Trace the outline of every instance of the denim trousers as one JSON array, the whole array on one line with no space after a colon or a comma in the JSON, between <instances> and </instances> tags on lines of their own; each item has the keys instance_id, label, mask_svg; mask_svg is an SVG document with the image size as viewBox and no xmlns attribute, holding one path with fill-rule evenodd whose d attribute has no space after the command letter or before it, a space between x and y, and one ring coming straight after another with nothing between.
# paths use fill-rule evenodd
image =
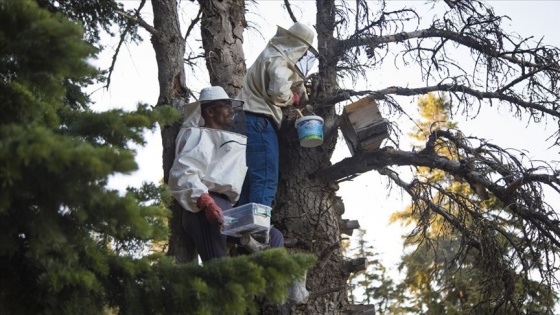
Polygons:
<instances>
[{"instance_id":1,"label":"denim trousers","mask_svg":"<svg viewBox=\"0 0 560 315\"><path fill-rule=\"evenodd\" d=\"M249 112L245 112L247 129L246 130L247 139L246 162L248 168L240 198L238 204L241 205L254 202L271 207L276 193L278 183L279 161L279 153L278 140L274 122L271 118L262 115Z\"/></svg>"}]
</instances>

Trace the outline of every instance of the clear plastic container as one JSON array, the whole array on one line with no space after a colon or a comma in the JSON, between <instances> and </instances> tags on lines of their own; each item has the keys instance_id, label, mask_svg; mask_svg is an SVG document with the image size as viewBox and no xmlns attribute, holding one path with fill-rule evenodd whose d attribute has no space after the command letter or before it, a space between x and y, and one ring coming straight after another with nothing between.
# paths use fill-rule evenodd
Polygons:
<instances>
[{"instance_id":1,"label":"clear plastic container","mask_svg":"<svg viewBox=\"0 0 560 315\"><path fill-rule=\"evenodd\" d=\"M261 232L269 229L270 227L271 208L267 206L255 203L251 203L230 209L224 211L224 224L225 228L222 232L222 234L239 237L243 234Z\"/></svg>"}]
</instances>

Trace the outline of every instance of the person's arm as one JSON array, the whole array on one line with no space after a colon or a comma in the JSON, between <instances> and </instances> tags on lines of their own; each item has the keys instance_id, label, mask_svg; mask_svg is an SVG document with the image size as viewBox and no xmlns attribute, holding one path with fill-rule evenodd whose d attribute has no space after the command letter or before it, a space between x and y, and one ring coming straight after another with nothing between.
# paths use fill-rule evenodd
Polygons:
<instances>
[{"instance_id":1,"label":"person's arm","mask_svg":"<svg viewBox=\"0 0 560 315\"><path fill-rule=\"evenodd\" d=\"M212 153L215 144L203 139L200 129L196 128L188 128L181 131L177 137L176 158L170 171L169 182L169 186L175 199L188 211L195 212L204 211L207 219L210 223L221 225L225 224L222 210L215 202L208 192L208 187L203 183L201 179L208 170L212 157Z\"/></svg>"},{"instance_id":2,"label":"person's arm","mask_svg":"<svg viewBox=\"0 0 560 315\"><path fill-rule=\"evenodd\" d=\"M294 93L292 89L293 82L289 80L295 72L289 68L286 60L278 58L271 63L267 68L267 72L270 79L267 89L267 93L272 104L281 107L289 106L294 104Z\"/></svg>"},{"instance_id":3,"label":"person's arm","mask_svg":"<svg viewBox=\"0 0 560 315\"><path fill-rule=\"evenodd\" d=\"M187 210L193 212L201 211L197 205L198 198L202 195L209 192L207 186L203 184L201 178L209 165L210 159L211 151L205 152L209 145L202 143L200 130L196 128L189 128L181 130L177 138L177 147L175 160L169 174L169 187L175 199Z\"/></svg>"}]
</instances>

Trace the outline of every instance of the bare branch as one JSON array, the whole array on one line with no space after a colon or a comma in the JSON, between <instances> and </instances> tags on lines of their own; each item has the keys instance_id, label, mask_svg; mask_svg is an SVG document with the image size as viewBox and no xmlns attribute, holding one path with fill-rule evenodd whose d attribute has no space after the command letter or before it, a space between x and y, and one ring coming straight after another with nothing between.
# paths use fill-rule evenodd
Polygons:
<instances>
[{"instance_id":1,"label":"bare branch","mask_svg":"<svg viewBox=\"0 0 560 315\"><path fill-rule=\"evenodd\" d=\"M159 33L155 28L138 16L132 16L124 12L120 11L116 11L116 13L143 27L145 29L151 34L155 36L159 36Z\"/></svg>"},{"instance_id":2,"label":"bare branch","mask_svg":"<svg viewBox=\"0 0 560 315\"><path fill-rule=\"evenodd\" d=\"M201 7L198 12L196 17L191 21L191 23L187 29L186 34L185 32L184 40L186 41L192 30L196 24L200 21L202 14L202 7Z\"/></svg>"},{"instance_id":3,"label":"bare branch","mask_svg":"<svg viewBox=\"0 0 560 315\"><path fill-rule=\"evenodd\" d=\"M385 175L391 175L383 170L390 165L404 165L421 166L444 171L458 181L463 181L467 183L481 196L481 200L487 200L488 196L482 197L488 191L502 203L505 210L509 211L522 220L532 223L527 227L535 230L555 246L560 247L560 227L557 223L557 215L542 200L542 194L539 188L542 183L560 192L560 171L544 166L530 169L526 169L521 161L501 148L484 142L480 147L475 148L469 144L468 139L460 134L456 135L448 131L437 130L428 137L426 148L418 152L407 152L386 148L372 152L359 152L350 158L345 159L316 175L327 180L335 180L346 177L350 174L362 173L375 168ZM450 141L449 145L453 145L460 156L460 160L452 160L445 156L437 154L434 149L434 145L437 138L444 138ZM445 217L447 221L455 226L454 219L433 206L429 206L433 211ZM393 180L410 192L410 188L393 178ZM420 199L426 204L431 204L430 198ZM544 174L540 171L548 171L550 174ZM495 151L496 155L490 151Z\"/></svg>"},{"instance_id":4,"label":"bare branch","mask_svg":"<svg viewBox=\"0 0 560 315\"><path fill-rule=\"evenodd\" d=\"M411 196L416 200L420 200L426 204L432 211L442 216L445 220L451 224L458 230L466 237L470 239L470 245L476 248L481 249L482 246L479 239L473 238L471 234L463 225L459 220L450 214L444 209L435 203L429 198L422 197L413 191L412 184L407 183L402 180L398 175L398 174L386 167L379 170L379 174L385 175L392 179L396 184L402 188Z\"/></svg>"},{"instance_id":5,"label":"bare branch","mask_svg":"<svg viewBox=\"0 0 560 315\"><path fill-rule=\"evenodd\" d=\"M107 82L104 87L107 89L109 88L111 80L111 78L116 62L120 49L122 45L125 41L127 35L132 27L132 24L129 20L129 22L121 34L119 42L112 57L112 61L110 66L108 70L107 81ZM146 0L142 0L138 7L135 11L135 16L139 16L139 14L141 10L144 6L146 2Z\"/></svg>"},{"instance_id":6,"label":"bare branch","mask_svg":"<svg viewBox=\"0 0 560 315\"><path fill-rule=\"evenodd\" d=\"M378 46L382 44L401 42L417 38L434 38L439 39L444 38L458 43L492 57L498 57L509 61L523 67L542 67L543 65L517 58L513 55L520 53L518 51L506 52L498 51L495 46L488 43L484 43L475 38L464 35L456 32L443 29L430 28L427 29L409 32L403 32L396 34L381 36L371 36L341 40L338 43L338 50L343 51L352 47L365 46ZM560 72L558 65L551 64L548 68L556 72Z\"/></svg>"},{"instance_id":7,"label":"bare branch","mask_svg":"<svg viewBox=\"0 0 560 315\"><path fill-rule=\"evenodd\" d=\"M289 0L284 0L284 3L285 7L289 14L291 19L294 23L298 22L291 8L291 4L290 4Z\"/></svg>"},{"instance_id":8,"label":"bare branch","mask_svg":"<svg viewBox=\"0 0 560 315\"><path fill-rule=\"evenodd\" d=\"M560 105L560 104L553 104L554 108L547 108L546 106L536 103L525 101L518 97L511 95L505 95L499 91L493 92L480 91L464 85L454 84L441 84L437 85L418 88L390 87L375 91L363 91L341 90L332 98L325 101L324 104L331 106L335 104L349 99L353 96L357 96L370 95L376 99L382 99L389 94L404 96L423 95L432 92L444 91L449 92L456 92L470 95L475 97L480 100L487 99L497 99L511 103L527 109L531 109L549 114L552 116L560 118L560 111L554 109Z\"/></svg>"}]
</instances>

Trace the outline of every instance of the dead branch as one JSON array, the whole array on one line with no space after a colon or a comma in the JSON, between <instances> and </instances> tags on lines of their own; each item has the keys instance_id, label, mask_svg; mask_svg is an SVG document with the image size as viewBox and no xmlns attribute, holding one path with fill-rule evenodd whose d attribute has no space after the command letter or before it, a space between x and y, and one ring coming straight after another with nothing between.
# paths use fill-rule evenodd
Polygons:
<instances>
[{"instance_id":1,"label":"dead branch","mask_svg":"<svg viewBox=\"0 0 560 315\"><path fill-rule=\"evenodd\" d=\"M284 0L284 5L292 21L295 23L297 22L297 20L291 8L291 4L290 4L289 0Z\"/></svg>"},{"instance_id":2,"label":"dead branch","mask_svg":"<svg viewBox=\"0 0 560 315\"><path fill-rule=\"evenodd\" d=\"M159 36L159 33L155 28L145 21L139 16L132 16L124 12L120 11L116 11L116 13L143 27L143 28L151 34L155 36Z\"/></svg>"},{"instance_id":3,"label":"dead branch","mask_svg":"<svg viewBox=\"0 0 560 315\"><path fill-rule=\"evenodd\" d=\"M107 89L109 88L111 80L111 78L116 62L121 47L125 41L128 34L132 27L132 23L129 19L129 22L123 31L120 36L119 42L112 57L111 65L110 66L108 70L107 81L107 82L104 87ZM142 0L139 5L135 12L134 16L139 17L140 12L141 10L144 6L146 2L146 0ZM117 13L119 13L118 10Z\"/></svg>"},{"instance_id":4,"label":"dead branch","mask_svg":"<svg viewBox=\"0 0 560 315\"><path fill-rule=\"evenodd\" d=\"M201 7L198 12L196 17L192 20L185 33L184 40L186 41L191 32L196 25L200 20L203 12L202 7Z\"/></svg>"},{"instance_id":5,"label":"dead branch","mask_svg":"<svg viewBox=\"0 0 560 315\"><path fill-rule=\"evenodd\" d=\"M367 259L364 257L360 257L358 258L345 261L345 270L348 274L352 273L356 273L367 269L368 263Z\"/></svg>"},{"instance_id":6,"label":"dead branch","mask_svg":"<svg viewBox=\"0 0 560 315\"><path fill-rule=\"evenodd\" d=\"M489 42L485 43L476 38L445 29L440 29L433 27L432 28L410 32L401 32L396 34L381 36L371 36L341 40L338 43L338 51L344 51L352 47L365 46L372 46L376 47L383 44L403 42L412 39L426 38L447 39L472 49L489 56L503 59L525 68L539 68L544 65L521 59L515 57L516 51L509 52L505 51L499 51ZM550 64L549 69L556 72L560 72L560 67L556 64Z\"/></svg>"},{"instance_id":7,"label":"dead branch","mask_svg":"<svg viewBox=\"0 0 560 315\"><path fill-rule=\"evenodd\" d=\"M530 109L538 111L560 118L560 112L556 109L560 104L554 103L544 103L555 105L550 109L540 103L528 102L518 97L504 94L499 91L493 92L480 91L464 85L454 84L437 84L439 85L416 88L407 88L394 86L374 91L363 91L341 90L333 97L324 102L325 106L331 106L339 102L349 100L351 97L369 95L376 99L382 99L387 95L392 94L402 96L406 96L423 95L432 92L455 92L470 95L480 100L487 99L496 99L514 104L526 109Z\"/></svg>"}]
</instances>

